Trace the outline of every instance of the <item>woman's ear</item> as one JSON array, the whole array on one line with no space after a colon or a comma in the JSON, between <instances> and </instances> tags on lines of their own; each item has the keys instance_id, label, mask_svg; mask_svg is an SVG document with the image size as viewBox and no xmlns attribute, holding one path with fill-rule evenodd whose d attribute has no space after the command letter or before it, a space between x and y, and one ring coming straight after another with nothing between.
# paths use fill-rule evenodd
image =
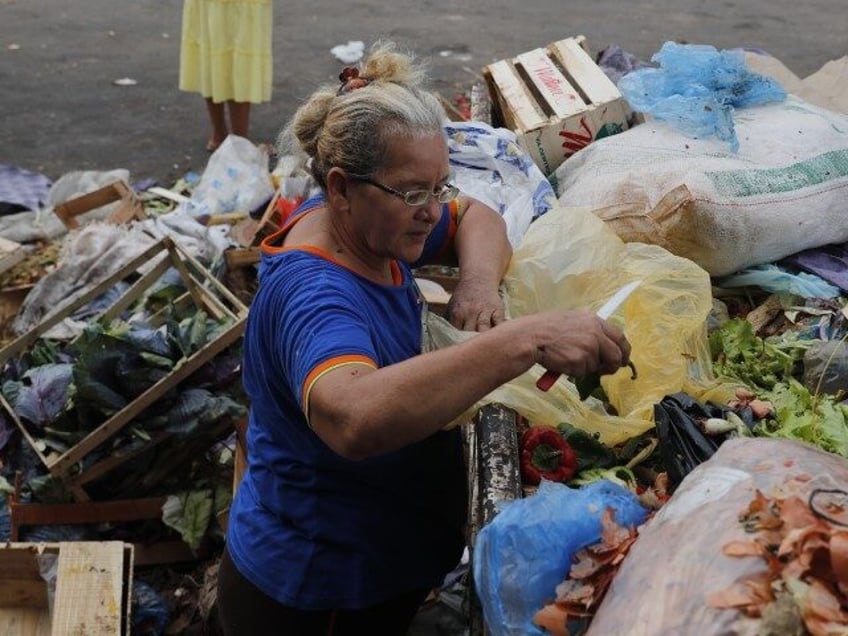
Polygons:
<instances>
[{"instance_id":1,"label":"woman's ear","mask_svg":"<svg viewBox=\"0 0 848 636\"><path fill-rule=\"evenodd\" d=\"M349 182L343 170L337 167L332 167L326 176L326 191L328 204L335 209L342 210L346 210L350 207L349 194Z\"/></svg>"}]
</instances>

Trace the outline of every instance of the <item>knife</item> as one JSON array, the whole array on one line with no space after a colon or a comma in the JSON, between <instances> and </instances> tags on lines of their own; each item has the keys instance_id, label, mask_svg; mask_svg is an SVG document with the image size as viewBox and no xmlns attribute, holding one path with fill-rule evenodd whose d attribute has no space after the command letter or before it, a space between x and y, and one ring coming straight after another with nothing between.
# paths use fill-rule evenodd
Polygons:
<instances>
[{"instance_id":1,"label":"knife","mask_svg":"<svg viewBox=\"0 0 848 636\"><path fill-rule=\"evenodd\" d=\"M598 311L596 315L603 320L607 320L621 305L641 283L641 280L635 280L625 285L621 288L608 300L604 304ZM548 391L558 379L561 374L553 371L546 371L539 379L536 384L537 388L542 391Z\"/></svg>"}]
</instances>

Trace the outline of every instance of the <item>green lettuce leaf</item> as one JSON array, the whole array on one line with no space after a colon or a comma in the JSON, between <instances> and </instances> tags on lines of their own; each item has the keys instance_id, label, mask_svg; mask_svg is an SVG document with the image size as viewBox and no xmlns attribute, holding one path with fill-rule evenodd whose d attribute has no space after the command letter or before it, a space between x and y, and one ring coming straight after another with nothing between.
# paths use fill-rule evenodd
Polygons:
<instances>
[{"instance_id":1,"label":"green lettuce leaf","mask_svg":"<svg viewBox=\"0 0 848 636\"><path fill-rule=\"evenodd\" d=\"M188 491L168 496L162 508L162 522L177 531L185 543L194 551L198 548L209 526L212 514L213 504L213 492L209 490L201 490L197 491Z\"/></svg>"}]
</instances>

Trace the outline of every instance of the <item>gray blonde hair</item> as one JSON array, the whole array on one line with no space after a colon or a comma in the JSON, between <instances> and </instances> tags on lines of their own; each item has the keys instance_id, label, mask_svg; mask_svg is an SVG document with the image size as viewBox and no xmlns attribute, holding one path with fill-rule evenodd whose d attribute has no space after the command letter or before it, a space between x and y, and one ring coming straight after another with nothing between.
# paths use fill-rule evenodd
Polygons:
<instances>
[{"instance_id":1,"label":"gray blonde hair","mask_svg":"<svg viewBox=\"0 0 848 636\"><path fill-rule=\"evenodd\" d=\"M280 155L305 155L312 175L323 190L326 186L326 175L333 166L352 173L371 176L385 165L388 141L393 137L413 138L443 133L443 126L447 118L444 109L435 95L424 89L425 71L409 53L400 53L393 42L381 41L373 45L359 75L371 81L367 85L339 94L339 84L322 86L298 109L279 137Z\"/></svg>"}]
</instances>

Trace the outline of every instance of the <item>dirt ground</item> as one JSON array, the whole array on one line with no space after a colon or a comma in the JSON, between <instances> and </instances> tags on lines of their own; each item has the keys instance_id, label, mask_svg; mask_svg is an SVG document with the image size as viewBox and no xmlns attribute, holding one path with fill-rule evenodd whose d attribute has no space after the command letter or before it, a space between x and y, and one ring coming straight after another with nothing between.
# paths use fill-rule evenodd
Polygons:
<instances>
[{"instance_id":1,"label":"dirt ground","mask_svg":"<svg viewBox=\"0 0 848 636\"><path fill-rule=\"evenodd\" d=\"M643 2L534 0L518 3L501 0L358 0L342 3L323 1L274 3L274 85L272 101L253 109L251 138L257 142L271 142L300 101L320 83L334 79L342 66L329 50L354 39L369 44L379 37L389 37L429 60L434 87L450 100L480 79L482 66L572 35L583 34L594 53L614 43L646 61L667 39L713 45L719 48L752 47L771 52L802 78L848 52L848 14L843 0L656 0ZM0 0L0 162L42 173L54 180L72 170L127 168L133 180L154 179L166 187L190 170L201 172L206 162L207 121L200 96L178 91L181 0L85 0ZM136 80L134 86L114 83L125 78Z\"/></svg>"}]
</instances>

